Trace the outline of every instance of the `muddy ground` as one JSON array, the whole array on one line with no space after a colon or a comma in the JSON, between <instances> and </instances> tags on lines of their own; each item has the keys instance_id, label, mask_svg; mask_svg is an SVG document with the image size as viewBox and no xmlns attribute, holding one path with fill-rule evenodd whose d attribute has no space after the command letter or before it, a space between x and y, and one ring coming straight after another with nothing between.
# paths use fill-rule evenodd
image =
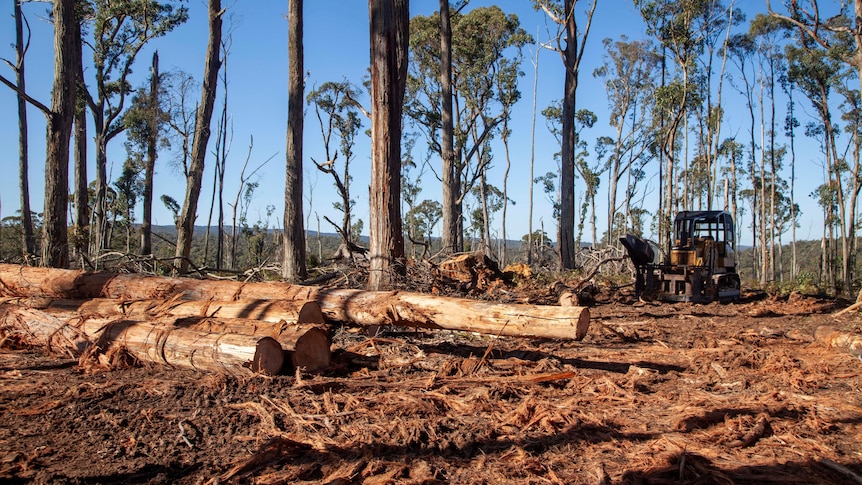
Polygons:
<instances>
[{"instance_id":1,"label":"muddy ground","mask_svg":"<svg viewBox=\"0 0 862 485\"><path fill-rule=\"evenodd\" d=\"M332 484L533 483L537 484L662 483L855 483L862 474L862 362L812 341L813 330L824 323L849 332L862 327L862 315L853 311L835 318L834 312L848 303L793 294L785 299L747 292L738 304L643 303L622 290L598 296L588 337L580 342L488 337L465 333L390 329L372 340L352 328L335 329L333 367L321 375L227 377L152 366L138 366L95 372L79 368L77 360L36 348L0 350L0 483L327 483Z\"/></svg>"}]
</instances>

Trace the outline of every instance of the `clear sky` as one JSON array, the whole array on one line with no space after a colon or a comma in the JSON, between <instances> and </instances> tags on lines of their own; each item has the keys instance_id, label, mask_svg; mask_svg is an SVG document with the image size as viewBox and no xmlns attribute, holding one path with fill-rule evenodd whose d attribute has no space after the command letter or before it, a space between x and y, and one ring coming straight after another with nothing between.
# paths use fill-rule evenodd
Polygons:
<instances>
[{"instance_id":1,"label":"clear sky","mask_svg":"<svg viewBox=\"0 0 862 485\"><path fill-rule=\"evenodd\" d=\"M254 139L248 167L256 167L270 158L253 179L260 183L248 212L249 223L267 220L267 205L275 207L268 226L280 228L283 208L285 135L287 112L287 1L261 1L228 2L225 32L231 32L232 45L227 62L229 112L233 139L228 163L226 198L232 202L239 185L239 174ZM305 2L305 68L309 73L306 92L325 82L348 80L360 86L369 62L368 5L365 0L314 0ZM592 145L597 136L614 134L608 122L605 88L591 74L602 62L602 38L625 35L632 40L647 37L640 16L628 0L599 1L581 72L578 107L593 110L599 117L596 127L586 134ZM516 203L508 209L507 237L517 239L528 232L530 138L533 81L532 46L526 49L520 88L522 97L512 116L510 196ZM161 71L181 70L201 79L207 38L206 1L190 0L190 20L165 37L155 40L138 58L131 85L140 87L146 78L153 48L159 50ZM0 166L6 176L0 178L0 218L19 211L17 117L16 98L10 89L0 85ZM46 19L49 3L26 3L24 9L33 31L26 67L28 93L49 105L52 79L52 28ZM305 127L305 208L311 219L308 229L317 229L316 216L340 220L340 215L331 205L337 196L330 177L317 171L309 159L324 160L317 120L308 111ZM798 168L797 198L805 213L798 234L801 239L819 238L822 220L819 209L808 196L822 179L822 168L808 160ZM40 212L43 205L45 117L32 106L28 112L30 123L30 184L32 209ZM523 29L543 42L554 29L543 13L534 11L529 0L487 1L472 0L467 9L494 4L519 17ZM538 110L562 97L563 69L559 54L546 50L539 57ZM357 203L355 216L364 220L367 235L368 219L367 191L370 166L370 151L367 136L359 135L351 171L354 176L352 191ZM172 153L160 152L155 183L156 198L165 193L182 203L185 184L181 173L171 166ZM539 114L536 127L535 177L558 169L552 155L560 149ZM0 58L14 60L14 26L11 2L3 7L0 21ZM536 185L533 229L544 228L554 239L556 231L549 201ZM728 121L722 132L744 134L748 120L743 104L728 108ZM121 136L109 145L109 178L116 180L126 156ZM212 189L212 162L209 158L196 224L205 225ZM490 182L502 188L505 163L502 146L496 145ZM421 198L439 199L439 182L426 170ZM412 0L411 15L428 15L436 11L440 3L430 0ZM598 197L599 236L605 226L607 180L603 180ZM647 185L646 210L656 210L657 174L650 174ZM172 215L157 199L154 203L154 224L172 225ZM725 98L740 98L733 88L725 83ZM220 84L214 124L217 119L223 93ZM578 179L575 196L580 200L584 185ZM5 64L0 70L9 79L15 75ZM90 179L94 175L93 149L90 150ZM500 214L492 222L500 236ZM321 221L321 231L332 232L332 227ZM416 149L415 158L424 159L424 149ZM439 159L431 158L431 163L439 167Z\"/></svg>"}]
</instances>

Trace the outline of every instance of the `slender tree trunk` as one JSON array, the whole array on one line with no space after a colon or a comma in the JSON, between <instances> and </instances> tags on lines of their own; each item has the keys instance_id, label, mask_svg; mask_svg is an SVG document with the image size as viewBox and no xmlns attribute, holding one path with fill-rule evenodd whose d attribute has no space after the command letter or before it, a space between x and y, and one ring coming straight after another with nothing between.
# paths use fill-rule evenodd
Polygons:
<instances>
[{"instance_id":1,"label":"slender tree trunk","mask_svg":"<svg viewBox=\"0 0 862 485\"><path fill-rule=\"evenodd\" d=\"M147 149L147 156L144 177L142 222L140 227L141 237L141 245L140 254L149 256L152 252L152 243L151 239L152 231L151 223L152 219L153 187L154 170L157 157L157 148L159 131L160 105L159 99L160 79L158 51L153 54L151 71L148 118Z\"/></svg>"},{"instance_id":2,"label":"slender tree trunk","mask_svg":"<svg viewBox=\"0 0 862 485\"><path fill-rule=\"evenodd\" d=\"M504 146L506 162L506 168L504 173L502 194L503 198L502 219L502 247L499 261L503 267L507 261L507 252L508 248L507 239L507 232L506 228L507 224L508 194L508 180L511 167L511 160L509 148L509 133L508 122L509 116L507 107L503 124L503 128L502 141Z\"/></svg>"},{"instance_id":3,"label":"slender tree trunk","mask_svg":"<svg viewBox=\"0 0 862 485\"><path fill-rule=\"evenodd\" d=\"M534 193L535 145L537 110L538 75L539 71L539 52L541 48L538 39L537 35L534 65L533 102L532 108L530 158L529 200L528 221L528 237L527 264L532 266L533 260L533 248L534 244L533 237L533 223Z\"/></svg>"},{"instance_id":4,"label":"slender tree trunk","mask_svg":"<svg viewBox=\"0 0 862 485\"><path fill-rule=\"evenodd\" d=\"M289 63L288 96L288 117L286 155L286 168L283 259L282 264L282 276L285 280L293 282L305 279L307 275L306 260L305 232L303 222L303 208L302 137L304 124L303 107L304 90L303 0L289 0L289 26L288 41Z\"/></svg>"},{"instance_id":5,"label":"slender tree trunk","mask_svg":"<svg viewBox=\"0 0 862 485\"><path fill-rule=\"evenodd\" d=\"M24 23L20 0L13 0L16 31L16 63L15 67L16 77L16 83L20 91L17 97L19 132L19 179L22 225L22 246L24 261L28 262L35 255L36 249L34 230L31 214L29 188L29 150L28 125L26 107L26 101L22 93L26 92L25 71L25 65L24 60L26 51L24 43Z\"/></svg>"},{"instance_id":6,"label":"slender tree trunk","mask_svg":"<svg viewBox=\"0 0 862 485\"><path fill-rule=\"evenodd\" d=\"M372 156L372 169L371 192L369 197L370 213L370 262L369 289L376 290L393 286L399 276L404 274L404 245L400 212L401 136L402 109L406 83L409 25L409 0L369 0L371 44Z\"/></svg>"},{"instance_id":7,"label":"slender tree trunk","mask_svg":"<svg viewBox=\"0 0 862 485\"><path fill-rule=\"evenodd\" d=\"M795 140L795 119L794 110L795 104L793 96L793 85L789 84L788 96L789 100L788 105L788 128L790 155L790 208L791 230L791 250L792 254L791 279L795 279L798 273L796 227L797 223L796 221L795 192L795 173L796 163Z\"/></svg>"},{"instance_id":8,"label":"slender tree trunk","mask_svg":"<svg viewBox=\"0 0 862 485\"><path fill-rule=\"evenodd\" d=\"M455 173L452 77L452 54L451 41L452 37L449 4L449 0L440 0L441 40L441 72L440 76L441 90L441 148L442 170L442 241L443 251L456 253L461 250L457 244L460 239L458 235L459 227L456 219L458 215L457 204L457 189L455 185L459 183Z\"/></svg>"},{"instance_id":9,"label":"slender tree trunk","mask_svg":"<svg viewBox=\"0 0 862 485\"><path fill-rule=\"evenodd\" d=\"M566 41L566 46L563 54L565 70L564 89L564 95L562 107L562 117L560 193L560 218L558 231L559 251L559 266L562 270L574 268L576 251L574 234L575 224L575 198L574 194L575 160L575 145L577 141L577 135L575 129L576 95L578 82L577 61L578 44L577 25L574 9L577 0L565 0L564 5Z\"/></svg>"},{"instance_id":10,"label":"slender tree trunk","mask_svg":"<svg viewBox=\"0 0 862 485\"><path fill-rule=\"evenodd\" d=\"M55 0L53 4L54 30L54 78L51 111L48 115L46 137L45 195L42 240L42 264L49 267L64 268L69 266L67 212L68 188L69 150L75 103L75 69L74 42L75 0Z\"/></svg>"},{"instance_id":11,"label":"slender tree trunk","mask_svg":"<svg viewBox=\"0 0 862 485\"><path fill-rule=\"evenodd\" d=\"M90 218L88 177L87 170L87 104L83 96L76 99L76 106L74 124L74 205L75 209L74 228L74 247L78 257L84 262L89 243ZM85 89L83 62L83 48L81 26L81 19L76 16L75 29L77 33L75 41L76 89L76 93L83 93Z\"/></svg>"},{"instance_id":12,"label":"slender tree trunk","mask_svg":"<svg viewBox=\"0 0 862 485\"><path fill-rule=\"evenodd\" d=\"M221 7L221 0L209 0L209 37L202 90L201 101L197 111L195 126L195 132L185 198L178 222L178 230L176 255L178 259L176 266L180 274L188 271L198 200L200 194L207 147L210 134L210 125L216 94L218 75L221 63L220 52L223 11Z\"/></svg>"}]
</instances>

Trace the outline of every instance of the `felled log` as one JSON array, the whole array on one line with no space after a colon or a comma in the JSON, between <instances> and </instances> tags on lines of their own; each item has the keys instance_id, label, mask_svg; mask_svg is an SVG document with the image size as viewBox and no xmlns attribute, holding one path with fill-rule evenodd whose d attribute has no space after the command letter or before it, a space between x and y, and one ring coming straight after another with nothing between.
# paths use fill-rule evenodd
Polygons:
<instances>
[{"instance_id":1,"label":"felled log","mask_svg":"<svg viewBox=\"0 0 862 485\"><path fill-rule=\"evenodd\" d=\"M61 311L107 316L118 315L141 318L168 315L178 317L207 317L226 318L275 323L282 321L290 323L325 325L326 323L318 304L314 302L304 302L288 300L237 300L233 301L183 300L175 298L170 300L136 300L130 301L102 298L95 298L84 300L75 300L45 299L39 302L40 307ZM27 299L22 299L22 304L32 306Z\"/></svg>"},{"instance_id":2,"label":"felled log","mask_svg":"<svg viewBox=\"0 0 862 485\"><path fill-rule=\"evenodd\" d=\"M16 304L4 303L0 305L0 341L12 340L22 345L38 345L65 352L74 357L79 357L94 347L104 354L123 349L140 361L160 363L178 367L235 374L250 371L274 375L285 370L285 358L289 359L294 368L302 367L309 371L317 371L329 366L331 356L328 333L318 326L300 325L289 325L284 322L269 324L241 319L162 316L143 320L120 316L107 317L24 307Z\"/></svg>"},{"instance_id":3,"label":"felled log","mask_svg":"<svg viewBox=\"0 0 862 485\"><path fill-rule=\"evenodd\" d=\"M37 268L0 264L0 296L23 297L41 296L64 299L113 298L126 300L167 299L177 296L185 300L212 300L227 301L244 299L314 301L319 304L324 316L329 320L362 325L397 325L467 331L495 335L572 339L581 340L589 330L589 308L497 303L396 291L369 291L350 289L331 289L272 282L250 283L147 276L143 275Z\"/></svg>"},{"instance_id":4,"label":"felled log","mask_svg":"<svg viewBox=\"0 0 862 485\"><path fill-rule=\"evenodd\" d=\"M862 335L844 332L839 331L829 326L818 326L815 331L815 340L828 348L834 348L845 352L861 360L862 360Z\"/></svg>"}]
</instances>

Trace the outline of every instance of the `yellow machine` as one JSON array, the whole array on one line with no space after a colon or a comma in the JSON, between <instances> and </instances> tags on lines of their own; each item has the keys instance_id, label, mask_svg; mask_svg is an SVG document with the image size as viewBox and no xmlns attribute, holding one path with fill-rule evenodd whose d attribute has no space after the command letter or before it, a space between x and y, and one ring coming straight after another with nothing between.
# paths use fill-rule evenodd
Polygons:
<instances>
[{"instance_id":1,"label":"yellow machine","mask_svg":"<svg viewBox=\"0 0 862 485\"><path fill-rule=\"evenodd\" d=\"M740 278L736 272L733 218L725 211L683 211L676 216L670 247L666 258L660 258L657 246L636 236L628 235L619 239L628 252L637 270L635 286L637 296L646 296L667 301L686 301L704 303L715 301L737 301L740 296Z\"/></svg>"}]
</instances>

